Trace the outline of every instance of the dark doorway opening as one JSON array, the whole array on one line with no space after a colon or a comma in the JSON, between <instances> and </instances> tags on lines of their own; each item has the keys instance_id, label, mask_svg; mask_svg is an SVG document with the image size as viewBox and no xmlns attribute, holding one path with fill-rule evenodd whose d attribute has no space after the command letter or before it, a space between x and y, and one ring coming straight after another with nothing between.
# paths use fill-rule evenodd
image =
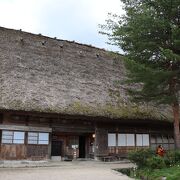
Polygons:
<instances>
[{"instance_id":1,"label":"dark doorway opening","mask_svg":"<svg viewBox=\"0 0 180 180\"><path fill-rule=\"evenodd\" d=\"M52 147L51 152L51 156L62 156L62 152L63 142L61 141L52 141Z\"/></svg>"},{"instance_id":2,"label":"dark doorway opening","mask_svg":"<svg viewBox=\"0 0 180 180\"><path fill-rule=\"evenodd\" d=\"M79 158L85 158L85 153L87 152L85 152L86 138L85 136L79 136Z\"/></svg>"}]
</instances>

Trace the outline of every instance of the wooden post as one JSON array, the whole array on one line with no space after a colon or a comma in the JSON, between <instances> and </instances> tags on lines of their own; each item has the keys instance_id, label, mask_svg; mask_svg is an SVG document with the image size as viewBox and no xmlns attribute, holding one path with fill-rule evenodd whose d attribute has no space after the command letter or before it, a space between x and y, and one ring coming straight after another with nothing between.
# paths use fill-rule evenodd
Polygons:
<instances>
[{"instance_id":1,"label":"wooden post","mask_svg":"<svg viewBox=\"0 0 180 180\"><path fill-rule=\"evenodd\" d=\"M49 139L48 152L48 158L51 159L51 155L52 141L52 133L49 133Z\"/></svg>"}]
</instances>

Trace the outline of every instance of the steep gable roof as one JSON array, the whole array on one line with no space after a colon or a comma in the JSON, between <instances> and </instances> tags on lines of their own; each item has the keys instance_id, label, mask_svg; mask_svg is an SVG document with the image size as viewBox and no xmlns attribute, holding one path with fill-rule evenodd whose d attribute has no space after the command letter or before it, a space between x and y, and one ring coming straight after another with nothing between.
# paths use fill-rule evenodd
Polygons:
<instances>
[{"instance_id":1,"label":"steep gable roof","mask_svg":"<svg viewBox=\"0 0 180 180\"><path fill-rule=\"evenodd\" d=\"M0 109L18 110L44 112L60 113L110 117L114 118L145 119L169 119L170 110L164 111L148 105L138 105L130 103L126 90L126 85L121 83L126 77L126 72L121 55L114 56L111 52L90 46L68 41L60 40L15 30L0 28Z\"/></svg>"}]
</instances>

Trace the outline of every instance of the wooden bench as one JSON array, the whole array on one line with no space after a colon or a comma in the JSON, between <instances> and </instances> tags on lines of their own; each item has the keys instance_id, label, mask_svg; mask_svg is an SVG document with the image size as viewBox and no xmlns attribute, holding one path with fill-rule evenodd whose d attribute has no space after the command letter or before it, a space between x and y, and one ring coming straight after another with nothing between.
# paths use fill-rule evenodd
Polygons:
<instances>
[{"instance_id":1,"label":"wooden bench","mask_svg":"<svg viewBox=\"0 0 180 180\"><path fill-rule=\"evenodd\" d=\"M103 156L99 157L102 161L107 162L115 161L116 159L116 157L114 156L106 155L108 156Z\"/></svg>"}]
</instances>

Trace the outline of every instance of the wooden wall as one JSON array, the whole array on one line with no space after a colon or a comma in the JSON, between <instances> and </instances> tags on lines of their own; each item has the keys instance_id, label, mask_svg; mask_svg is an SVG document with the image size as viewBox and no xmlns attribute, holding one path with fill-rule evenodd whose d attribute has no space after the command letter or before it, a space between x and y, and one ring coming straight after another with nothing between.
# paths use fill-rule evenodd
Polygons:
<instances>
[{"instance_id":1,"label":"wooden wall","mask_svg":"<svg viewBox=\"0 0 180 180\"><path fill-rule=\"evenodd\" d=\"M53 130L53 132L58 134L58 139L63 141L63 149L62 155L68 154L68 153L72 155L72 152L67 152L67 142L70 135L75 134L78 136L81 134L86 134L86 153L91 154L95 153L95 156L102 156L110 154L127 154L127 152L132 150L137 147L108 147L108 133L132 133L137 134L137 133L160 134L173 134L173 126L169 123L162 123L164 122L154 124L150 122L149 123L139 122L140 123L132 122L133 123L127 122L122 123L120 120L119 122L113 121L98 121L98 118L91 121L91 119L81 119L81 117L77 118L76 116L68 116L64 117L58 116L54 116L50 114L47 116L43 114L23 113L14 112L14 111L12 112L6 112L0 113L0 125L9 126L16 126L28 128L32 131L34 129L39 130L43 128L47 129L49 128ZM11 144L13 145L5 144L0 144L0 159L34 159L51 158L51 144L52 140L51 136L52 134L50 133L49 145L27 145L27 131L26 129L26 135L25 144L21 145ZM95 142L92 146L90 135L92 136L93 133L95 133ZM0 142L1 140L1 129L0 131ZM94 147L94 152L91 151Z\"/></svg>"},{"instance_id":2,"label":"wooden wall","mask_svg":"<svg viewBox=\"0 0 180 180\"><path fill-rule=\"evenodd\" d=\"M15 145L5 144L1 144L0 153L0 159L3 160L10 160L25 159L26 157L26 149L27 151L26 145L20 145L22 144Z\"/></svg>"},{"instance_id":3,"label":"wooden wall","mask_svg":"<svg viewBox=\"0 0 180 180\"><path fill-rule=\"evenodd\" d=\"M84 121L80 120L74 120L73 118L69 120L57 117L52 117L50 116L46 117L39 115L27 115L22 113L20 114L11 112L3 113L2 122L0 118L0 129L4 130L8 130L25 131L25 143L21 145L22 144L0 144L0 159L7 159L11 160L18 159L31 159L35 160L42 159L46 159L51 157L51 148L52 138L52 134L50 132L49 145L29 145L27 142L27 132L31 132L36 131L40 132L47 129L53 129L53 133L59 133L57 137L58 139L63 141L63 145L62 154L63 156L67 155L72 156L73 152L71 149L67 150L67 144L68 140L73 134L77 136L81 134L85 134L85 136L89 136L93 132L94 134L94 130L92 122ZM89 137L86 137L86 153L89 154ZM1 135L1 130L0 131L0 137ZM79 152L77 152L78 157Z\"/></svg>"},{"instance_id":4,"label":"wooden wall","mask_svg":"<svg viewBox=\"0 0 180 180\"><path fill-rule=\"evenodd\" d=\"M49 125L49 123L47 126L47 122L41 122L40 124L40 120L41 119L37 120L39 118L34 118L31 122L29 116L23 115L18 116L13 114L14 113L4 113L1 115L0 113L0 126L6 130L8 130L6 127L9 127L9 130L22 131L25 131L25 135L24 144L2 144L1 141L2 137L2 133L0 129L0 159L3 160L14 160L25 159L36 160L45 159L49 158L49 154L50 144L48 145L31 145L27 144L27 136L28 130L32 132L34 131L38 131L43 130L41 131L48 129Z\"/></svg>"},{"instance_id":5,"label":"wooden wall","mask_svg":"<svg viewBox=\"0 0 180 180\"><path fill-rule=\"evenodd\" d=\"M97 127L95 131L95 156L101 156L108 155L108 132L107 130L103 128L99 128Z\"/></svg>"},{"instance_id":6,"label":"wooden wall","mask_svg":"<svg viewBox=\"0 0 180 180\"><path fill-rule=\"evenodd\" d=\"M151 141L151 136L154 135L161 137L165 136L169 136L173 137L173 128L171 124L164 123L160 124L144 124L143 122L138 124L134 123L128 124L130 123L97 123L95 133L96 133L95 156L100 157L100 156L113 155L117 155L123 157L127 157L128 152L129 152L136 149L143 148L148 148L152 146ZM116 142L117 140L117 133L126 134L130 133L135 135L138 134L149 134L150 141L149 142L149 146L116 146L108 147L108 133L112 133L116 134ZM166 148L167 151L170 148ZM136 141L135 139L135 143L136 145ZM158 144L157 142L156 147ZM162 144L163 146L163 143L159 143Z\"/></svg>"},{"instance_id":7,"label":"wooden wall","mask_svg":"<svg viewBox=\"0 0 180 180\"><path fill-rule=\"evenodd\" d=\"M34 160L48 159L49 155L48 157L48 145L26 145L26 158Z\"/></svg>"}]
</instances>

